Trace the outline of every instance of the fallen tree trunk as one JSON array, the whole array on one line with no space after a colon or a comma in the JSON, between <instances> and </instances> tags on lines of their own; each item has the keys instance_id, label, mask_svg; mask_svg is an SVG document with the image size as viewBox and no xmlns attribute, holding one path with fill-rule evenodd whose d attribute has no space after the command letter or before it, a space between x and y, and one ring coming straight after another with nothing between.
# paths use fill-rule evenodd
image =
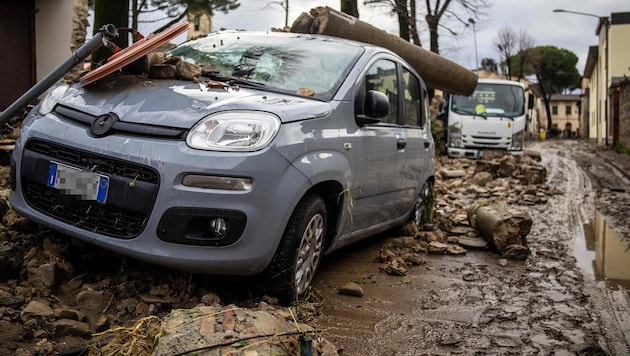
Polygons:
<instances>
[{"instance_id":1,"label":"fallen tree trunk","mask_svg":"<svg viewBox=\"0 0 630 356\"><path fill-rule=\"evenodd\" d=\"M469 207L467 214L469 224L480 233L480 235L496 248L504 257L513 259L524 260L528 257L529 251L527 244L526 237L530 230L532 225L532 220L527 213L517 209L512 208L499 204L495 204L486 206L477 203Z\"/></svg>"},{"instance_id":2,"label":"fallen tree trunk","mask_svg":"<svg viewBox=\"0 0 630 356\"><path fill-rule=\"evenodd\" d=\"M368 43L386 48L396 53L408 62L423 78L428 87L443 90L447 92L467 96L472 94L477 84L477 75L471 71L448 59L410 43L397 36L390 34L356 18L327 7L319 7L312 9L309 13L302 13L292 25L291 32L317 34L333 36Z\"/></svg>"}]
</instances>

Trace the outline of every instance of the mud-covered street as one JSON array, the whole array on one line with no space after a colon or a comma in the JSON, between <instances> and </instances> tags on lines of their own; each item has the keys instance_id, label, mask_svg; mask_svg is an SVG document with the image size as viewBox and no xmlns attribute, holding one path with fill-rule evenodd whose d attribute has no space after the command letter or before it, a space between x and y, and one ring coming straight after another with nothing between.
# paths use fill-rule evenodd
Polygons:
<instances>
[{"instance_id":1,"label":"mud-covered street","mask_svg":"<svg viewBox=\"0 0 630 356\"><path fill-rule=\"evenodd\" d=\"M317 280L317 287L325 297L322 316L316 322L349 355L488 354L629 354L630 318L627 290L620 285L627 281L630 259L627 253L628 242L622 239L623 233L596 238L591 231L595 216L599 216L597 224L602 227L602 216L619 231L628 231L628 192L618 188L629 186L622 175L586 143L573 141L547 141L531 144L529 149L541 152L542 164L547 168L547 183L553 191L546 204L519 206L528 212L534 221L527 240L532 255L525 261L502 262L500 255L491 250L469 250L465 256L429 255L427 264L409 270L406 276L397 277L379 273L378 250L388 241L388 237L347 250L326 260ZM366 293L363 298L338 295L335 289L349 281L358 281Z\"/></svg>"},{"instance_id":2,"label":"mud-covered street","mask_svg":"<svg viewBox=\"0 0 630 356\"><path fill-rule=\"evenodd\" d=\"M455 254L420 252L418 263L406 266L405 273L387 273L382 257L384 250L393 250L411 242L399 231L390 231L327 256L315 278L315 288L299 308L301 321L314 328L316 335L332 342L340 355L501 354L603 354L620 355L630 353L630 310L627 290L630 266L627 253L630 203L627 178L614 166L607 152L581 141L565 140L533 142L526 149L540 153L542 166L546 168L546 181L535 189L518 184L512 179L495 179L493 188L473 187L470 178L475 172L475 161L443 159L439 169L463 170L467 175L452 179L439 178L436 187L436 219L462 222L461 214L471 202L481 198L499 201L526 212L534 222L526 239L530 255L524 260L506 258L490 247L478 248L467 245ZM79 354L92 339L91 335L150 316L162 318L175 309L215 305L237 305L244 308L260 309L261 301L274 305L274 299L260 296L248 288L248 281L210 278L161 268L133 261L68 239L18 217L6 204L8 166L2 166L2 247L0 251L0 355ZM472 229L459 226L440 237L450 246L460 246L466 234L476 237ZM351 282L360 288L362 296L341 295L338 289Z\"/></svg>"}]
</instances>

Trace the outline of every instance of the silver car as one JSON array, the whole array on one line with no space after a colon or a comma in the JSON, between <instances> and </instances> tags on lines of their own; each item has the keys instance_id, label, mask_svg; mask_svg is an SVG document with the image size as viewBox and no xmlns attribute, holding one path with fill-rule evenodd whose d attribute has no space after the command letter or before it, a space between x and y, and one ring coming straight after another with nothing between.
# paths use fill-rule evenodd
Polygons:
<instances>
[{"instance_id":1,"label":"silver car","mask_svg":"<svg viewBox=\"0 0 630 356\"><path fill-rule=\"evenodd\" d=\"M264 290L283 298L297 299L308 288L323 254L412 220L419 224L431 198L434 175L434 145L429 126L427 89L421 77L397 55L380 47L323 36L282 33L220 32L181 44L168 54L207 69L199 81L151 78L118 72L89 85L57 85L23 121L22 134L13 153L10 203L21 214L56 231L134 258L194 273L248 276L257 275Z\"/></svg>"}]
</instances>

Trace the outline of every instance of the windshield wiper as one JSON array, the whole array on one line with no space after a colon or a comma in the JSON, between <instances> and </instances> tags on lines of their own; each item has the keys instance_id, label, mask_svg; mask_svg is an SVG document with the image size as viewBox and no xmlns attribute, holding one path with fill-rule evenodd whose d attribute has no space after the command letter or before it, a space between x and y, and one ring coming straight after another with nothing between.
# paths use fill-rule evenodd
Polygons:
<instances>
[{"instance_id":1,"label":"windshield wiper","mask_svg":"<svg viewBox=\"0 0 630 356\"><path fill-rule=\"evenodd\" d=\"M255 88L263 88L267 86L262 83L241 78L229 76L225 76L218 74L211 74L207 76L210 79L219 81L224 82L231 86L235 85L252 87Z\"/></svg>"},{"instance_id":2,"label":"windshield wiper","mask_svg":"<svg viewBox=\"0 0 630 356\"><path fill-rule=\"evenodd\" d=\"M478 113L474 111L458 109L457 109L453 111L457 112L455 113L470 115L475 116L479 116L487 120L487 116L486 115L482 113Z\"/></svg>"}]
</instances>

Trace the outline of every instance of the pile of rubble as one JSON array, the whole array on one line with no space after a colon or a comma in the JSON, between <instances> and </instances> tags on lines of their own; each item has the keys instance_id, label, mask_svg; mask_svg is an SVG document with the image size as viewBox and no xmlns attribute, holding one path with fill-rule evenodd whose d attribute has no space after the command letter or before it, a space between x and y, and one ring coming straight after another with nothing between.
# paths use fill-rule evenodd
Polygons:
<instances>
[{"instance_id":1,"label":"pile of rubble","mask_svg":"<svg viewBox=\"0 0 630 356\"><path fill-rule=\"evenodd\" d=\"M532 222L526 214L517 207L521 205L545 204L551 194L559 194L556 190L545 184L546 170L540 163L540 155L536 152L527 152L522 156L514 156L494 151L486 151L480 160L440 158L437 160L433 222L425 225L420 232L413 224L406 225L398 233L401 237L389 240L381 249L378 258L383 263L381 270L393 275L406 275L408 267L428 263L425 254L449 254L456 255L465 254L468 249L488 249L492 248L506 258L502 263L507 263L507 259L526 259L529 253L525 237L528 232ZM477 223L477 212L489 214L496 220L489 222L484 218L485 229Z\"/></svg>"}]
</instances>

